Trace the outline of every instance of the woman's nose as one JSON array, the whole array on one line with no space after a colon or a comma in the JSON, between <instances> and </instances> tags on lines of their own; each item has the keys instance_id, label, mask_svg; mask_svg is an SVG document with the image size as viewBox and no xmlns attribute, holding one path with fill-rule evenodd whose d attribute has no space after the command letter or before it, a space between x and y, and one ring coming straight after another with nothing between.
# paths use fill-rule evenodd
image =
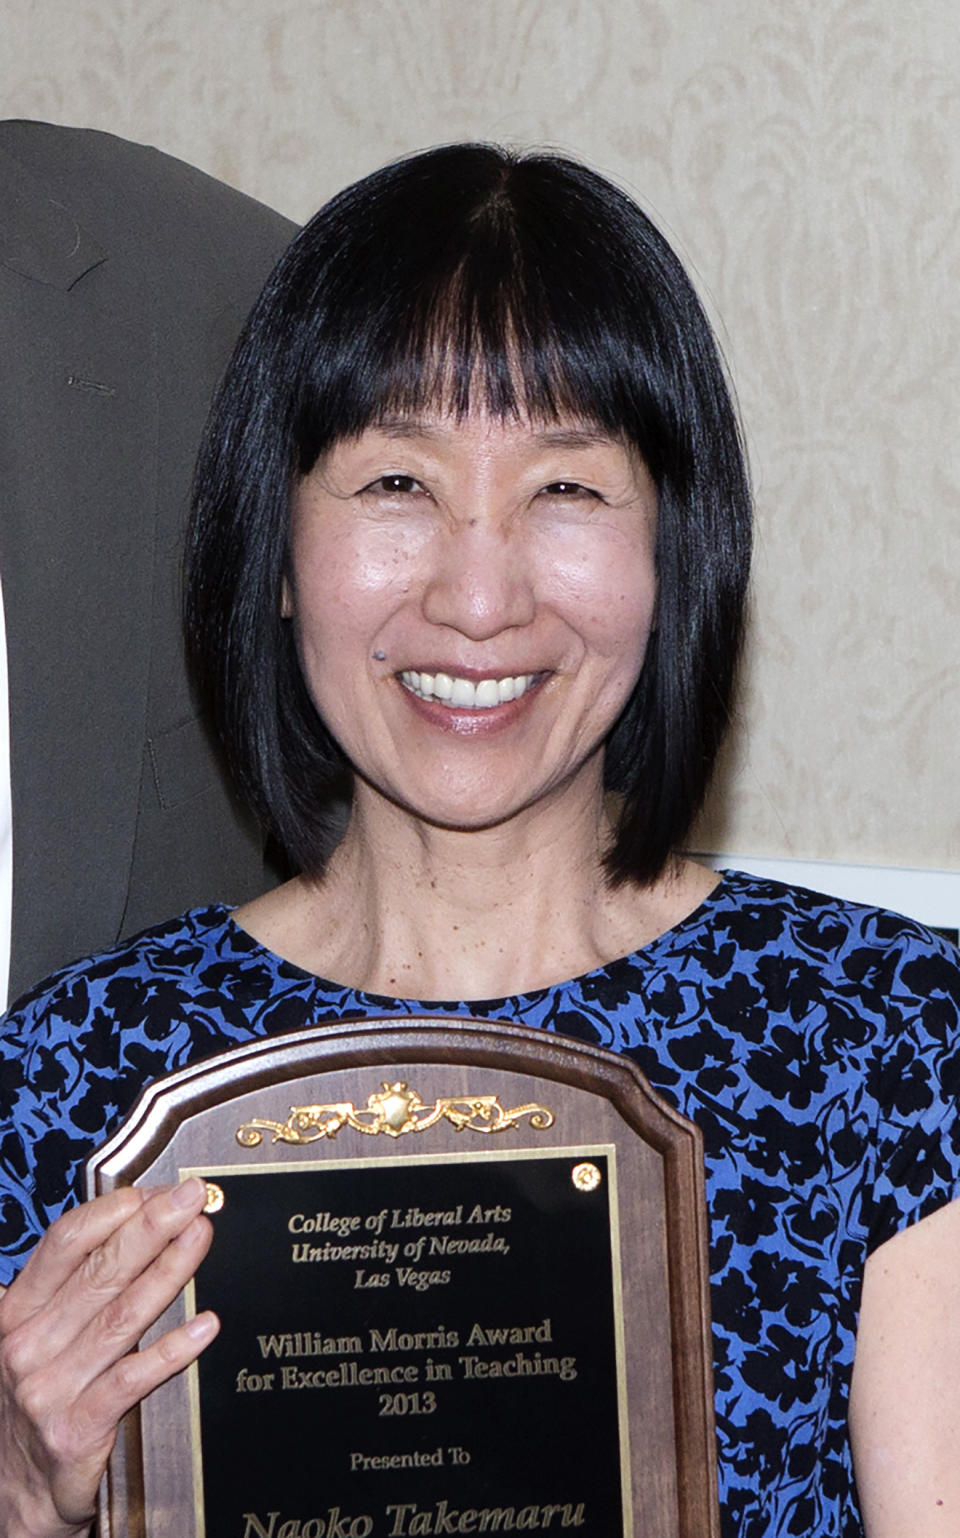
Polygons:
<instances>
[{"instance_id":1,"label":"woman's nose","mask_svg":"<svg viewBox=\"0 0 960 1538\"><path fill-rule=\"evenodd\" d=\"M423 613L431 623L452 628L473 640L484 640L506 629L528 625L534 617L535 603L533 584L517 540L497 528L485 527L480 519L473 519L444 532L434 552L434 564L423 594Z\"/></svg>"}]
</instances>

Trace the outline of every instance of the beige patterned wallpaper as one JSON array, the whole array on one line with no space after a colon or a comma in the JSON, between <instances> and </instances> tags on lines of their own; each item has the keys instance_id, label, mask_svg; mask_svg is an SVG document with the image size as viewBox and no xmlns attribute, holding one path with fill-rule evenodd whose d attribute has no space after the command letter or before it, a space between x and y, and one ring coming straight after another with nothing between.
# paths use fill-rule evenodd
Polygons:
<instances>
[{"instance_id":1,"label":"beige patterned wallpaper","mask_svg":"<svg viewBox=\"0 0 960 1538\"><path fill-rule=\"evenodd\" d=\"M659 221L686 255L723 337L746 420L760 519L753 628L737 728L701 843L761 854L960 869L960 435L956 426L960 360L960 6L937 0L396 0L0 0L0 97L3 113L102 127L179 155L300 218L340 185L400 151L465 136L562 146L624 182Z\"/></svg>"}]
</instances>

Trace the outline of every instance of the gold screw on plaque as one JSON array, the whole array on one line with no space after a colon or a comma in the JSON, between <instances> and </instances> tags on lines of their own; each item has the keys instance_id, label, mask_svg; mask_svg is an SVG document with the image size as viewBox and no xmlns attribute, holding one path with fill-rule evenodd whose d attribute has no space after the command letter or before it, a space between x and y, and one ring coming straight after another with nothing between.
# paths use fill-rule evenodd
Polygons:
<instances>
[{"instance_id":1,"label":"gold screw on plaque","mask_svg":"<svg viewBox=\"0 0 960 1538\"><path fill-rule=\"evenodd\" d=\"M572 1171L571 1178L577 1190L588 1193L597 1189L602 1179L601 1172L595 1164L588 1162L576 1164Z\"/></svg>"},{"instance_id":2,"label":"gold screw on plaque","mask_svg":"<svg viewBox=\"0 0 960 1538\"><path fill-rule=\"evenodd\" d=\"M206 1193L207 1198L202 1211L206 1214L215 1214L223 1208L225 1200L224 1192L220 1186L210 1181L205 1181Z\"/></svg>"}]
</instances>

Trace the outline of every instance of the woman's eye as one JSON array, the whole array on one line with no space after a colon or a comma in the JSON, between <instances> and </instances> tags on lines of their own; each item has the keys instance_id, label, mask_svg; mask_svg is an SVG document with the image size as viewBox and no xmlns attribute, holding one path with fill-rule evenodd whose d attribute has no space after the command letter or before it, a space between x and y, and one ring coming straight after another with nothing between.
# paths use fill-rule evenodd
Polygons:
<instances>
[{"instance_id":1,"label":"woman's eye","mask_svg":"<svg viewBox=\"0 0 960 1538\"><path fill-rule=\"evenodd\" d=\"M560 480L549 484L544 487L541 494L549 496L568 497L574 497L596 499L598 494L594 491L580 483L564 480Z\"/></svg>"},{"instance_id":2,"label":"woman's eye","mask_svg":"<svg viewBox=\"0 0 960 1538\"><path fill-rule=\"evenodd\" d=\"M362 489L371 493L390 496L414 494L424 491L421 483L411 476L404 474L388 474L382 476Z\"/></svg>"}]
</instances>

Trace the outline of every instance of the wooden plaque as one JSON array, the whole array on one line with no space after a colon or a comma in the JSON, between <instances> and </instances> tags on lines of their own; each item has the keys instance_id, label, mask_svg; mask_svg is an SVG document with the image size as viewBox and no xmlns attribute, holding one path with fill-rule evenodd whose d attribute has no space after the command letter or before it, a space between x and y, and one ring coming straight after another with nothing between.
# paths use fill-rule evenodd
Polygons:
<instances>
[{"instance_id":1,"label":"wooden plaque","mask_svg":"<svg viewBox=\"0 0 960 1538\"><path fill-rule=\"evenodd\" d=\"M587 1538L719 1538L708 1294L707 1225L699 1132L658 1098L627 1059L558 1036L493 1022L403 1017L309 1029L245 1046L189 1067L149 1087L124 1125L88 1162L89 1197L125 1184L174 1182L196 1172L208 1181L214 1242L194 1281L145 1339L209 1306L221 1316L222 1332L194 1367L157 1390L124 1422L101 1495L100 1538L409 1538L424 1534L576 1529Z\"/></svg>"}]
</instances>

